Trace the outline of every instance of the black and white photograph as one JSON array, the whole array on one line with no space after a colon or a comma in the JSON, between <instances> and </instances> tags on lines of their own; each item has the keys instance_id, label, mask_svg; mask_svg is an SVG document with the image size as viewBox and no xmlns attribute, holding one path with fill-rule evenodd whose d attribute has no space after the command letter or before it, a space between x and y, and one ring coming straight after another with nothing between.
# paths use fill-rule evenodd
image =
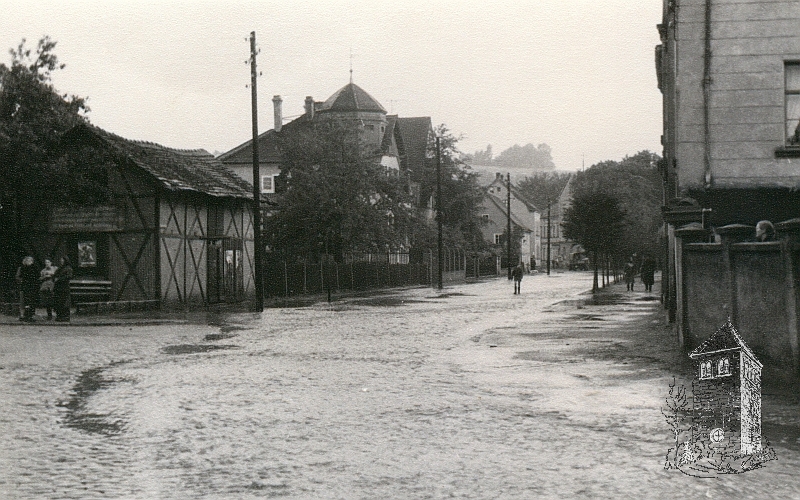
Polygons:
<instances>
[{"instance_id":1,"label":"black and white photograph","mask_svg":"<svg viewBox=\"0 0 800 500\"><path fill-rule=\"evenodd\" d=\"M164 0L0 0L0 499L537 499L800 498L800 128L800 0L394 0Z\"/></svg>"}]
</instances>

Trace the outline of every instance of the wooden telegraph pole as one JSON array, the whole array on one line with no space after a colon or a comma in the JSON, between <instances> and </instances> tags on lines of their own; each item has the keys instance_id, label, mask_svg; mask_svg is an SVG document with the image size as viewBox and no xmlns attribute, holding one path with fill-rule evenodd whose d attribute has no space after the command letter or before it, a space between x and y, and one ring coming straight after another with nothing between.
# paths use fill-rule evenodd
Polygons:
<instances>
[{"instance_id":1,"label":"wooden telegraph pole","mask_svg":"<svg viewBox=\"0 0 800 500\"><path fill-rule=\"evenodd\" d=\"M443 287L443 237L442 214L442 200L441 177L441 162L440 139L437 135L436 140L437 168L437 185L436 208L436 215L438 231L437 252L438 263L437 268L437 286L440 291Z\"/></svg>"},{"instance_id":2,"label":"wooden telegraph pole","mask_svg":"<svg viewBox=\"0 0 800 500\"><path fill-rule=\"evenodd\" d=\"M510 171L507 174L507 267L508 279L512 280L511 245L512 235L511 212L511 194Z\"/></svg>"},{"instance_id":3,"label":"wooden telegraph pole","mask_svg":"<svg viewBox=\"0 0 800 500\"><path fill-rule=\"evenodd\" d=\"M549 198L547 202L548 203L547 222L547 275L550 276L551 256L551 204Z\"/></svg>"},{"instance_id":4,"label":"wooden telegraph pole","mask_svg":"<svg viewBox=\"0 0 800 500\"><path fill-rule=\"evenodd\" d=\"M251 90L252 112L252 158L253 190L254 259L255 289L256 297L255 310L262 313L264 307L263 296L262 235L261 226L261 208L260 204L261 190L258 149L257 145L258 133L257 106L257 88L256 83L257 79L255 30L250 35Z\"/></svg>"}]
</instances>

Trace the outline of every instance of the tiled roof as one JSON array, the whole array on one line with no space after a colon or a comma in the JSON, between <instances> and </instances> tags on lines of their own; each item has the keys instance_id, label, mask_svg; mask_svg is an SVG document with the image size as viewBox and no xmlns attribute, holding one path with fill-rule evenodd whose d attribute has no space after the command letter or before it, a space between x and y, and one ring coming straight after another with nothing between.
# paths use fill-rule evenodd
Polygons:
<instances>
[{"instance_id":1,"label":"tiled roof","mask_svg":"<svg viewBox=\"0 0 800 500\"><path fill-rule=\"evenodd\" d=\"M525 214L520 217L520 208L518 205L516 211L513 205L515 200L512 200L511 219L513 224L520 227L524 230L530 232L534 232L535 220L533 215ZM496 206L505 217L507 217L507 204L495 196L487 193L486 193L483 199L488 199L492 204Z\"/></svg>"},{"instance_id":2,"label":"tiled roof","mask_svg":"<svg viewBox=\"0 0 800 500\"><path fill-rule=\"evenodd\" d=\"M325 101L319 111L321 112L332 111L370 111L386 113L382 105L365 91L353 83L349 83L336 92Z\"/></svg>"},{"instance_id":3,"label":"tiled roof","mask_svg":"<svg viewBox=\"0 0 800 500\"><path fill-rule=\"evenodd\" d=\"M383 154L389 153L391 148L392 142L392 137L394 136L396 123L398 118L397 115L387 115L387 122L383 138L382 137L381 150Z\"/></svg>"},{"instance_id":4,"label":"tiled roof","mask_svg":"<svg viewBox=\"0 0 800 500\"><path fill-rule=\"evenodd\" d=\"M64 139L66 143L83 140L89 137L99 141L119 156L126 157L143 170L159 181L165 189L173 191L192 191L218 197L252 198L252 188L248 183L231 172L216 158L204 149L184 150L170 148L153 143L129 140L88 124L82 124L76 126L65 135Z\"/></svg>"},{"instance_id":5,"label":"tiled roof","mask_svg":"<svg viewBox=\"0 0 800 500\"><path fill-rule=\"evenodd\" d=\"M399 128L404 148L405 157L407 168L413 170L420 169L424 166L427 153L428 142L432 127L431 117L411 117L409 118L398 118L396 126Z\"/></svg>"},{"instance_id":6,"label":"tiled roof","mask_svg":"<svg viewBox=\"0 0 800 500\"><path fill-rule=\"evenodd\" d=\"M703 342L689 354L690 358L695 359L703 355L721 351L741 349L746 351L751 356L756 359L752 352L741 337L736 329L729 319L716 332Z\"/></svg>"},{"instance_id":7,"label":"tiled roof","mask_svg":"<svg viewBox=\"0 0 800 500\"><path fill-rule=\"evenodd\" d=\"M260 134L257 139L259 158L259 163L280 163L281 159L277 134L273 128ZM224 163L252 163L252 138L220 155L218 159ZM306 116L302 115L288 123L283 125L281 133L287 132L290 133L300 129L310 123Z\"/></svg>"}]
</instances>

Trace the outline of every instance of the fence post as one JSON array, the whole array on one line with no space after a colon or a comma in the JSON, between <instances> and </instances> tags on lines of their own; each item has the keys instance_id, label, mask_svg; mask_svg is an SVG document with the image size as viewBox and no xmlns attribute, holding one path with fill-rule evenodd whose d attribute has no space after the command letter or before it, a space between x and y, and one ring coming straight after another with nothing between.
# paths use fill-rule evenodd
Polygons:
<instances>
[{"instance_id":1,"label":"fence post","mask_svg":"<svg viewBox=\"0 0 800 500\"><path fill-rule=\"evenodd\" d=\"M284 274L284 290L285 292L284 297L288 297L289 296L288 283L288 269L286 260L284 258L283 262Z\"/></svg>"}]
</instances>

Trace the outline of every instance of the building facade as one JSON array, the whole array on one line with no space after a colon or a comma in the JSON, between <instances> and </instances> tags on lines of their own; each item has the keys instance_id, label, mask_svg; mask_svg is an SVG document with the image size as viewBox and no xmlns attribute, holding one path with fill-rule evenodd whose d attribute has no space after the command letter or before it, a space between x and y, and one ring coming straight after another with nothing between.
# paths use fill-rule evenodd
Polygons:
<instances>
[{"instance_id":1,"label":"building facade","mask_svg":"<svg viewBox=\"0 0 800 500\"><path fill-rule=\"evenodd\" d=\"M541 248L542 244L541 233L541 215L537 208L523 197L512 185L510 195L510 206L512 233L517 229L521 234L518 251L520 263L524 264L526 270L529 271L541 263ZM502 245L500 250L503 256L506 252L506 246L502 244L508 225L509 202L508 197L509 193L507 180L500 173L496 173L494 180L484 188L484 195L481 215L483 219L482 231L484 240L493 245ZM516 265L517 261L510 264Z\"/></svg>"},{"instance_id":2,"label":"building facade","mask_svg":"<svg viewBox=\"0 0 800 500\"><path fill-rule=\"evenodd\" d=\"M258 149L261 192L267 200L274 198L277 190L276 181L281 171L280 138L312 128L316 123L337 122L357 131L360 141L368 155L392 172L409 179L409 188L418 205L428 209L430 193L420 193L418 185L410 181L409 171L422 171L428 154L428 147L432 140L433 130L430 117L417 117L405 118L388 114L382 105L359 86L351 82L337 91L324 101L317 101L311 96L305 97L303 114L284 124L282 97L277 95L273 97L274 122L273 128L260 134L257 140ZM252 184L253 149L251 139L220 155L219 160L236 175Z\"/></svg>"},{"instance_id":3,"label":"building facade","mask_svg":"<svg viewBox=\"0 0 800 500\"><path fill-rule=\"evenodd\" d=\"M663 291L670 318L676 322L680 341L691 348L705 341L708 322L720 323L727 315L742 328L752 349L786 375L797 376L800 357L798 350L798 279L800 271L796 217L800 216L800 172L795 165L800 157L800 30L800 1L664 0L662 22L658 27L662 42L656 49L656 68L663 99L663 159L662 164L665 230ZM756 240L755 225L769 220L776 233Z\"/></svg>"},{"instance_id":4,"label":"building facade","mask_svg":"<svg viewBox=\"0 0 800 500\"><path fill-rule=\"evenodd\" d=\"M252 197L247 184L224 168L211 154L203 150L178 150L146 142L131 141L90 125L80 125L66 133L62 140L63 154L80 160L97 155L110 159L103 168L102 181L109 191L109 198L88 206L73 206L49 201L25 200L18 203L16 230L7 236L15 241L14 254L1 256L10 269L25 254L32 255L40 266L46 258L69 257L73 264L75 281L88 280L108 283L110 302L149 302L158 307L181 308L224 302L236 302L252 297L254 292L252 264L253 246Z\"/></svg>"}]
</instances>

